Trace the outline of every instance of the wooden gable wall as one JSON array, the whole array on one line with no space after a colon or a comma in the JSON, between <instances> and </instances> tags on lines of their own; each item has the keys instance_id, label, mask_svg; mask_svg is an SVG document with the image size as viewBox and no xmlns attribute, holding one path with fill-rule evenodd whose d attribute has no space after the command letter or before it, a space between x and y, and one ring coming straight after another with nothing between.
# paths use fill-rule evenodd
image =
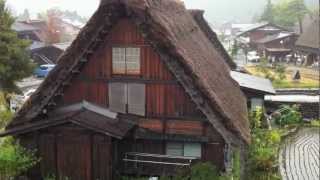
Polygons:
<instances>
[{"instance_id":1,"label":"wooden gable wall","mask_svg":"<svg viewBox=\"0 0 320 180\"><path fill-rule=\"evenodd\" d=\"M124 19L117 24L106 39L106 44L98 49L87 63L79 75L75 78L70 86L65 92L63 98L63 103L68 104L77 102L84 100L108 107L108 82L138 82L146 84L146 117L171 117L175 118L182 117L198 117L199 113L191 99L177 82L161 60L159 56L145 40L140 34L135 26L128 20ZM129 46L140 47L141 51L141 75L138 77L119 77L112 75L112 46Z\"/></svg>"}]
</instances>

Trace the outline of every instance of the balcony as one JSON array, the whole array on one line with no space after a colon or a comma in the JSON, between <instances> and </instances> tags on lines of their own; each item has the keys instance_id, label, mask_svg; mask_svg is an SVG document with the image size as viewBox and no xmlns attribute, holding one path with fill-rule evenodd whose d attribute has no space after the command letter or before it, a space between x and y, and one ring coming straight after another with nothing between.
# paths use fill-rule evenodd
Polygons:
<instances>
[{"instance_id":1,"label":"balcony","mask_svg":"<svg viewBox=\"0 0 320 180\"><path fill-rule=\"evenodd\" d=\"M195 157L175 156L155 154L128 152L129 153L125 153L125 156L123 160L123 172L126 174L132 174L144 176L168 176L175 175L177 171L179 171L190 168L191 165L200 160L199 158Z\"/></svg>"}]
</instances>

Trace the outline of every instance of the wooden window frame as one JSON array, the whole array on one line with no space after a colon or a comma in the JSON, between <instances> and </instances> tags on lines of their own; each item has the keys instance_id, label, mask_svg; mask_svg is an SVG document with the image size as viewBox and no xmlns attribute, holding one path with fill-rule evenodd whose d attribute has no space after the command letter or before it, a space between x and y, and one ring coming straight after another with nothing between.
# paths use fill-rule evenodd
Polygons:
<instances>
[{"instance_id":1,"label":"wooden window frame","mask_svg":"<svg viewBox=\"0 0 320 180\"><path fill-rule=\"evenodd\" d=\"M112 53L111 57L112 61L111 59L112 69L111 67L112 76L119 77L123 76L136 77L141 77L142 73L141 72L142 68L141 70L141 47L139 46L112 46L111 49L112 49L111 52ZM139 50L139 68L138 73L128 73L127 62L127 49L129 49L130 48L134 48ZM116 73L114 72L113 63L114 62L113 53L114 48L119 48L124 49L125 65L125 72L123 73Z\"/></svg>"},{"instance_id":2,"label":"wooden window frame","mask_svg":"<svg viewBox=\"0 0 320 180\"><path fill-rule=\"evenodd\" d=\"M112 82L110 83L109 84L109 95L110 97L110 93L112 93L110 90L110 84L114 83L123 84L125 85L125 108L124 112L120 112L118 113L123 113L135 115L140 116L146 116L147 112L146 103L147 103L146 96L146 85L143 83L136 83L120 82ZM136 84L143 85L145 89L144 90L144 110L143 115L141 114L130 113L129 108L129 84ZM111 104L110 99L109 97L109 107L110 109Z\"/></svg>"},{"instance_id":3,"label":"wooden window frame","mask_svg":"<svg viewBox=\"0 0 320 180\"><path fill-rule=\"evenodd\" d=\"M170 143L174 143L181 144L182 146L182 156L185 157L191 157L202 158L203 154L202 156L203 147L202 143L198 142L179 142L173 141L170 141L166 142L165 152L167 156L168 154L169 156L168 152L168 144ZM199 144L200 146L200 156L186 156L185 154L185 150L186 144Z\"/></svg>"}]
</instances>

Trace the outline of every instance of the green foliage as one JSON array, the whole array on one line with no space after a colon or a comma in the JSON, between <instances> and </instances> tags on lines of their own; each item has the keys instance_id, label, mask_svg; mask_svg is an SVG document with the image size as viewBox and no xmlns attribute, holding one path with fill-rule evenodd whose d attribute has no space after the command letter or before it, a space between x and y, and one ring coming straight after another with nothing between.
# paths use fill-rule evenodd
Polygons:
<instances>
[{"instance_id":1,"label":"green foliage","mask_svg":"<svg viewBox=\"0 0 320 180\"><path fill-rule=\"evenodd\" d=\"M259 17L259 21L273 23L274 21L273 6L272 2L270 1L272 0L268 0L263 12L260 18Z\"/></svg>"},{"instance_id":2,"label":"green foliage","mask_svg":"<svg viewBox=\"0 0 320 180\"><path fill-rule=\"evenodd\" d=\"M290 106L286 105L282 105L279 110L275 113L274 118L277 125L283 126L287 125L298 124L302 122L302 116L300 112L299 111L299 107L296 105Z\"/></svg>"},{"instance_id":3,"label":"green foliage","mask_svg":"<svg viewBox=\"0 0 320 180\"><path fill-rule=\"evenodd\" d=\"M240 180L241 163L240 160L241 162L240 157L240 151L238 150L234 152L233 157L233 163L232 176L232 180Z\"/></svg>"},{"instance_id":4,"label":"green foliage","mask_svg":"<svg viewBox=\"0 0 320 180\"><path fill-rule=\"evenodd\" d=\"M252 138L252 142L249 147L249 166L248 168L251 176L247 178L254 180L258 179L275 180L280 178L277 175L277 168L276 168L278 156L278 151L280 144L281 140L281 136L280 131L276 130L268 130L263 128L264 117L264 113L262 108L258 108L255 110L251 111L249 115L251 130Z\"/></svg>"},{"instance_id":5,"label":"green foliage","mask_svg":"<svg viewBox=\"0 0 320 180\"><path fill-rule=\"evenodd\" d=\"M258 129L262 128L262 123L264 122L265 118L263 108L259 107L257 107L257 108L253 110L249 113L250 127L252 129Z\"/></svg>"},{"instance_id":6,"label":"green foliage","mask_svg":"<svg viewBox=\"0 0 320 180\"><path fill-rule=\"evenodd\" d=\"M276 168L278 156L278 150L281 138L280 133L276 130L272 130L256 129L253 131L252 138L252 144L250 145L249 152L249 168L252 173L273 174L276 172Z\"/></svg>"},{"instance_id":7,"label":"green foliage","mask_svg":"<svg viewBox=\"0 0 320 180\"><path fill-rule=\"evenodd\" d=\"M320 119L318 120L313 120L310 122L311 126L318 127L320 127Z\"/></svg>"},{"instance_id":8,"label":"green foliage","mask_svg":"<svg viewBox=\"0 0 320 180\"><path fill-rule=\"evenodd\" d=\"M272 82L279 83L283 82L286 78L286 68L284 65L280 64L275 64L274 68L269 67L268 62L269 61L265 58L261 58L261 60L257 66L257 71L263 74L264 77L271 80Z\"/></svg>"},{"instance_id":9,"label":"green foliage","mask_svg":"<svg viewBox=\"0 0 320 180\"><path fill-rule=\"evenodd\" d=\"M262 57L258 65L257 66L257 71L263 74L264 77L271 80L272 81L276 80L275 79L272 74L269 65L268 67L268 62L267 58L263 57L263 59Z\"/></svg>"},{"instance_id":10,"label":"green foliage","mask_svg":"<svg viewBox=\"0 0 320 180\"><path fill-rule=\"evenodd\" d=\"M8 108L6 104L6 101L3 93L0 92L0 131L4 128L7 123L12 119L13 115L12 113Z\"/></svg>"},{"instance_id":11,"label":"green foliage","mask_svg":"<svg viewBox=\"0 0 320 180\"><path fill-rule=\"evenodd\" d=\"M6 138L4 141L3 139L0 145L0 172L1 176L5 179L7 179L20 175L25 172L30 168L34 166L35 164L39 162L39 161L35 156L35 152L29 151L22 147L17 143L15 142L13 138Z\"/></svg>"},{"instance_id":12,"label":"green foliage","mask_svg":"<svg viewBox=\"0 0 320 180\"><path fill-rule=\"evenodd\" d=\"M277 80L281 81L285 80L286 76L286 67L284 65L278 64L277 64L275 68L276 78Z\"/></svg>"},{"instance_id":13,"label":"green foliage","mask_svg":"<svg viewBox=\"0 0 320 180\"><path fill-rule=\"evenodd\" d=\"M9 11L5 6L5 0L0 0L0 85L5 91L10 92L16 90L15 81L19 80L32 74L34 66L31 62L29 55L26 50L30 43L28 41L22 40L18 38L16 33L11 28L12 24L14 23L14 19L11 15Z\"/></svg>"},{"instance_id":14,"label":"green foliage","mask_svg":"<svg viewBox=\"0 0 320 180\"><path fill-rule=\"evenodd\" d=\"M302 20L305 15L309 12L304 2L304 0L283 0L277 3L278 4L273 4L272 5L271 0L268 0L268 2L263 13L262 14L259 20L261 21L265 21L277 24L286 27L290 27L294 26L296 22L302 23L301 22Z\"/></svg>"}]
</instances>

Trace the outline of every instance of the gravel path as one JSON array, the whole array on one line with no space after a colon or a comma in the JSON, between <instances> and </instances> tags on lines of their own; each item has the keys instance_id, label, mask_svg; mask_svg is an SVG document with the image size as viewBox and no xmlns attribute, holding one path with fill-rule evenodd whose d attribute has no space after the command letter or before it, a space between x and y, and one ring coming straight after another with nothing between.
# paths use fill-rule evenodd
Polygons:
<instances>
[{"instance_id":1,"label":"gravel path","mask_svg":"<svg viewBox=\"0 0 320 180\"><path fill-rule=\"evenodd\" d=\"M301 130L294 136L287 139L280 152L279 160L280 164L280 170L283 180L320 180L320 129L313 129L307 128Z\"/></svg>"}]
</instances>

